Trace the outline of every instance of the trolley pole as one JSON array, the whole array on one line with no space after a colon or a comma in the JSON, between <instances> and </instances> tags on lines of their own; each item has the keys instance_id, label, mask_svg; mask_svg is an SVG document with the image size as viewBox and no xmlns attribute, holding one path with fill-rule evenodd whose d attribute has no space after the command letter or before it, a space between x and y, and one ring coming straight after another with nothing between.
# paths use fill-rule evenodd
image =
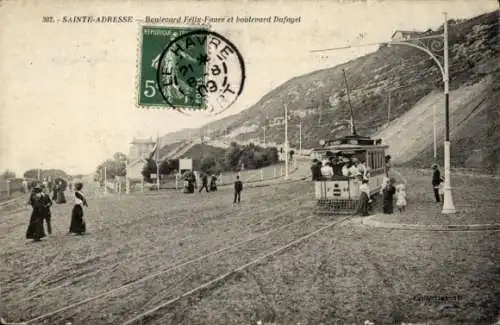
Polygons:
<instances>
[{"instance_id":1,"label":"trolley pole","mask_svg":"<svg viewBox=\"0 0 500 325\"><path fill-rule=\"evenodd\" d=\"M449 116L449 78L448 35L447 17L447 13L444 13L444 72L445 76L444 81L445 105L445 131L444 154L445 179L444 184L444 200L442 212L444 214L451 214L456 213L456 211L452 196L451 187L451 183L450 176L451 178L450 161L450 139Z\"/></svg>"}]
</instances>

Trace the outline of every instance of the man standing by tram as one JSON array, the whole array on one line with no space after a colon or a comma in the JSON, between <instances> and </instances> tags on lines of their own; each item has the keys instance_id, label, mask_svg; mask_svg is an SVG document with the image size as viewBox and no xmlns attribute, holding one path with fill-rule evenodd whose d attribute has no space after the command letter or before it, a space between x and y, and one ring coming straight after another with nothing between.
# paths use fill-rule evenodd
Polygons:
<instances>
[{"instance_id":1,"label":"man standing by tram","mask_svg":"<svg viewBox=\"0 0 500 325\"><path fill-rule=\"evenodd\" d=\"M313 159L311 167L312 181L320 181L321 179L321 168L317 159Z\"/></svg>"}]
</instances>

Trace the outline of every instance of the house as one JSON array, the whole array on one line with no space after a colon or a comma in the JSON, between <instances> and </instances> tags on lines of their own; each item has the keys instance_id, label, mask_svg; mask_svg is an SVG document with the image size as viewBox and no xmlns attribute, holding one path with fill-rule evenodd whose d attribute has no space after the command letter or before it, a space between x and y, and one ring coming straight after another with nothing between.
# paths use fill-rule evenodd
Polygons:
<instances>
[{"instance_id":1,"label":"house","mask_svg":"<svg viewBox=\"0 0 500 325\"><path fill-rule=\"evenodd\" d=\"M417 31L412 31L396 30L391 37L391 40L396 41L404 41L419 37L420 36L425 32Z\"/></svg>"},{"instance_id":2,"label":"house","mask_svg":"<svg viewBox=\"0 0 500 325\"><path fill-rule=\"evenodd\" d=\"M143 178L142 171L147 161L145 157L143 157L128 163L127 168L126 174L129 179L134 180L142 180Z\"/></svg>"},{"instance_id":3,"label":"house","mask_svg":"<svg viewBox=\"0 0 500 325\"><path fill-rule=\"evenodd\" d=\"M143 157L147 157L152 151L154 149L155 143L152 139L153 138L143 139L139 139L133 138L133 140L130 144L129 154L128 156L131 162L139 159Z\"/></svg>"},{"instance_id":4,"label":"house","mask_svg":"<svg viewBox=\"0 0 500 325\"><path fill-rule=\"evenodd\" d=\"M155 146L155 142L151 138L147 139L138 139L134 138L130 144L129 155L129 162L127 166L127 178L134 180L140 180L143 178L142 173L144 166L147 161L146 159L150 154L153 150Z\"/></svg>"}]
</instances>

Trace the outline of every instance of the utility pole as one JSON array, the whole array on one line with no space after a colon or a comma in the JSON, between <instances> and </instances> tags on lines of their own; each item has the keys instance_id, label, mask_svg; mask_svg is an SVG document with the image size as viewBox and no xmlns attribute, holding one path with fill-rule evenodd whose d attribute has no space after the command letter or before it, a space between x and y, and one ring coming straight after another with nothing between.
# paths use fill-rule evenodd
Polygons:
<instances>
[{"instance_id":1,"label":"utility pole","mask_svg":"<svg viewBox=\"0 0 500 325\"><path fill-rule=\"evenodd\" d=\"M391 100L392 90L389 90L388 97L388 110L387 123L391 122L390 121L391 105Z\"/></svg>"},{"instance_id":2,"label":"utility pole","mask_svg":"<svg viewBox=\"0 0 500 325\"><path fill-rule=\"evenodd\" d=\"M288 157L289 153L288 138L288 119L287 104L284 105L285 113L285 180L289 179L289 167L288 165L289 161Z\"/></svg>"},{"instance_id":3,"label":"utility pole","mask_svg":"<svg viewBox=\"0 0 500 325\"><path fill-rule=\"evenodd\" d=\"M41 162L40 165L39 170L38 168L37 180L40 181L41 179L41 171L43 168L43 162Z\"/></svg>"},{"instance_id":4,"label":"utility pole","mask_svg":"<svg viewBox=\"0 0 500 325\"><path fill-rule=\"evenodd\" d=\"M126 157L125 160L125 174L126 190L126 194L130 194L130 185L128 171L128 161Z\"/></svg>"},{"instance_id":5,"label":"utility pole","mask_svg":"<svg viewBox=\"0 0 500 325\"><path fill-rule=\"evenodd\" d=\"M104 194L107 194L108 193L107 186L107 166L104 166Z\"/></svg>"},{"instance_id":6,"label":"utility pole","mask_svg":"<svg viewBox=\"0 0 500 325\"><path fill-rule=\"evenodd\" d=\"M303 152L302 151L302 124L300 121L299 126L299 153Z\"/></svg>"},{"instance_id":7,"label":"utility pole","mask_svg":"<svg viewBox=\"0 0 500 325\"><path fill-rule=\"evenodd\" d=\"M159 140L160 142L159 135L158 133L157 136L157 146L155 156L156 154L156 168L157 174L156 172L157 180L157 189L159 193L160 187L160 172L159 174L160 166L159 155L160 145Z\"/></svg>"}]
</instances>

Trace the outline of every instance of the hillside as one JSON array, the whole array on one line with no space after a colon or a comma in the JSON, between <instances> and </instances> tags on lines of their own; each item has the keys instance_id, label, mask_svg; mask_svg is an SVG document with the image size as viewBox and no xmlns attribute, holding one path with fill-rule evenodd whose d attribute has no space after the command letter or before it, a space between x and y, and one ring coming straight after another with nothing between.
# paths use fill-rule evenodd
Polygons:
<instances>
[{"instance_id":1,"label":"hillside","mask_svg":"<svg viewBox=\"0 0 500 325\"><path fill-rule=\"evenodd\" d=\"M206 125L211 130L219 130L214 135L228 132L237 140L246 140L263 137L263 127L267 125L266 140L272 142L283 143L284 124L278 119L283 116L283 100L287 103L290 116L289 123L289 139L291 146L298 146L298 123L302 122L302 147L307 148L318 146L318 140L348 133L348 108L342 71L346 68L351 100L359 134L373 135L392 125L396 125L395 121L403 116L421 116L415 112L410 113L417 103L425 113L434 104L441 113L444 106L438 99L443 89L441 74L434 62L423 52L404 46L381 47L374 52L341 65L294 78L271 91L253 106L239 114L230 117L230 121L219 121ZM495 168L499 157L498 133L500 129L495 128L497 119L490 116L498 116L498 100L494 100L498 71L498 10L464 21L449 21L450 75L451 105L458 123L452 122L453 165ZM428 165L428 158L432 156L432 129L425 142L413 141L410 147L405 141L426 134L417 128L404 134L404 138L391 137L391 146L405 149L405 160L417 165ZM388 96L389 90L404 86L392 92L390 122L388 127ZM470 96L463 88L479 83L483 86L473 86L474 96ZM442 33L442 26L435 30L429 30L422 36L427 36ZM432 125L432 114L421 121L421 125ZM488 128L482 121L489 120ZM465 110L471 114L462 114ZM437 149L442 152L442 145Z\"/></svg>"}]
</instances>

